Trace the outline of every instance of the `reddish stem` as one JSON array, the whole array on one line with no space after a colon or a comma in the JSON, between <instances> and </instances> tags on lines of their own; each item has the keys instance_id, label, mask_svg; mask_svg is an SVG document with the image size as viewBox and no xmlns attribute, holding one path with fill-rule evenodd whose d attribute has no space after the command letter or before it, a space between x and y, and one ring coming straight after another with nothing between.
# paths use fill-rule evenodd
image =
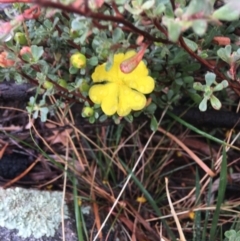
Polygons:
<instances>
[{"instance_id":1,"label":"reddish stem","mask_svg":"<svg viewBox=\"0 0 240 241\"><path fill-rule=\"evenodd\" d=\"M16 0L18 1L14 0L0 0L0 3L32 3L36 2L32 0Z\"/></svg>"},{"instance_id":2,"label":"reddish stem","mask_svg":"<svg viewBox=\"0 0 240 241\"><path fill-rule=\"evenodd\" d=\"M49 7L57 9L61 9L61 10L73 13L79 14L83 16L98 20L102 20L120 23L128 27L134 32L144 36L147 40L154 42L159 42L167 44L171 43L171 42L165 39L155 37L148 33L140 29L135 26L130 22L121 17L108 15L100 14L102 13L92 12L85 4L85 10L87 11L82 11L82 8L80 9L75 8L71 6L69 6L54 2L40 1L38 1L34 3L36 3L40 5L45 7Z\"/></svg>"},{"instance_id":3,"label":"reddish stem","mask_svg":"<svg viewBox=\"0 0 240 241\"><path fill-rule=\"evenodd\" d=\"M166 30L166 29L163 28L159 23L157 19L154 19L153 22L156 28L159 30L168 38L168 34Z\"/></svg>"}]
</instances>

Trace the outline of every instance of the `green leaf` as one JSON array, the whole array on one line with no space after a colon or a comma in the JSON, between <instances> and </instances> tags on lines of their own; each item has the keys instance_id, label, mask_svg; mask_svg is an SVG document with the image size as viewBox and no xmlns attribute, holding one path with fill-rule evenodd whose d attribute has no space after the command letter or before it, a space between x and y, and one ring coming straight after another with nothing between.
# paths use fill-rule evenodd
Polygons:
<instances>
[{"instance_id":1,"label":"green leaf","mask_svg":"<svg viewBox=\"0 0 240 241\"><path fill-rule=\"evenodd\" d=\"M213 89L213 92L220 91L228 86L228 81L227 80L223 80L222 82L217 84Z\"/></svg>"},{"instance_id":2,"label":"green leaf","mask_svg":"<svg viewBox=\"0 0 240 241\"><path fill-rule=\"evenodd\" d=\"M214 109L219 110L220 109L222 105L220 101L216 96L212 95L210 99L211 104Z\"/></svg>"},{"instance_id":3,"label":"green leaf","mask_svg":"<svg viewBox=\"0 0 240 241\"><path fill-rule=\"evenodd\" d=\"M158 123L156 118L154 117L156 116L152 116L151 120L150 127L152 131L156 131L158 127Z\"/></svg>"},{"instance_id":4,"label":"green leaf","mask_svg":"<svg viewBox=\"0 0 240 241\"><path fill-rule=\"evenodd\" d=\"M141 7L141 9L146 10L148 10L154 6L155 2L155 0L149 0L145 2Z\"/></svg>"},{"instance_id":5,"label":"green leaf","mask_svg":"<svg viewBox=\"0 0 240 241\"><path fill-rule=\"evenodd\" d=\"M43 107L40 109L41 115L41 120L42 122L46 122L47 118L47 113L48 115L49 109L47 107Z\"/></svg>"},{"instance_id":6,"label":"green leaf","mask_svg":"<svg viewBox=\"0 0 240 241\"><path fill-rule=\"evenodd\" d=\"M227 45L227 46L224 47L226 48L221 48L217 51L217 55L224 61L229 64L230 64L231 58L231 53L232 49L231 45Z\"/></svg>"},{"instance_id":7,"label":"green leaf","mask_svg":"<svg viewBox=\"0 0 240 241\"><path fill-rule=\"evenodd\" d=\"M216 76L214 73L209 72L205 75L205 79L207 86L210 86L215 82Z\"/></svg>"},{"instance_id":8,"label":"green leaf","mask_svg":"<svg viewBox=\"0 0 240 241\"><path fill-rule=\"evenodd\" d=\"M184 75L183 80L185 84L190 84L194 82L194 78L191 76L185 76Z\"/></svg>"},{"instance_id":9,"label":"green leaf","mask_svg":"<svg viewBox=\"0 0 240 241\"><path fill-rule=\"evenodd\" d=\"M30 53L25 53L27 54L24 54L21 56L23 60L29 63L31 61L32 57Z\"/></svg>"},{"instance_id":10,"label":"green leaf","mask_svg":"<svg viewBox=\"0 0 240 241\"><path fill-rule=\"evenodd\" d=\"M34 112L33 115L33 119L37 119L38 117L39 111L38 110Z\"/></svg>"},{"instance_id":11,"label":"green leaf","mask_svg":"<svg viewBox=\"0 0 240 241\"><path fill-rule=\"evenodd\" d=\"M46 19L43 23L46 28L48 29L52 29L53 24L52 23L49 19Z\"/></svg>"},{"instance_id":12,"label":"green leaf","mask_svg":"<svg viewBox=\"0 0 240 241\"><path fill-rule=\"evenodd\" d=\"M179 22L175 22L175 20L167 17L165 15L162 20L163 24L167 26L169 37L170 40L174 42L178 42L177 41L181 33L181 29L182 27L180 23Z\"/></svg>"},{"instance_id":13,"label":"green leaf","mask_svg":"<svg viewBox=\"0 0 240 241\"><path fill-rule=\"evenodd\" d=\"M88 64L92 66L94 66L98 65L98 58L95 56L92 57L88 59Z\"/></svg>"},{"instance_id":14,"label":"green leaf","mask_svg":"<svg viewBox=\"0 0 240 241\"><path fill-rule=\"evenodd\" d=\"M212 16L213 17L220 20L227 21L231 21L238 20L240 14L240 10L239 8L235 8L232 6L234 5L229 3L221 7L214 12Z\"/></svg>"},{"instance_id":15,"label":"green leaf","mask_svg":"<svg viewBox=\"0 0 240 241\"><path fill-rule=\"evenodd\" d=\"M200 20L194 20L192 26L192 27L194 31L197 35L202 36L204 33L205 35L205 33L207 29L207 20L202 20L198 19Z\"/></svg>"},{"instance_id":16,"label":"green leaf","mask_svg":"<svg viewBox=\"0 0 240 241\"><path fill-rule=\"evenodd\" d=\"M204 91L205 87L204 85L203 85L199 82L195 82L193 85L193 89L197 90L198 91Z\"/></svg>"},{"instance_id":17,"label":"green leaf","mask_svg":"<svg viewBox=\"0 0 240 241\"><path fill-rule=\"evenodd\" d=\"M199 94L195 93L188 92L188 94L193 101L197 104L201 104L200 103L202 99L202 98Z\"/></svg>"},{"instance_id":18,"label":"green leaf","mask_svg":"<svg viewBox=\"0 0 240 241\"><path fill-rule=\"evenodd\" d=\"M200 64L195 62L196 63L193 62L191 63L190 63L186 65L182 65L182 69L183 71L187 71L189 73L190 72L194 72L200 69L201 67L201 65Z\"/></svg>"},{"instance_id":19,"label":"green leaf","mask_svg":"<svg viewBox=\"0 0 240 241\"><path fill-rule=\"evenodd\" d=\"M163 3L159 3L157 7L153 9L154 16L158 16L158 17L162 15L162 14L165 10L166 8L164 4Z\"/></svg>"},{"instance_id":20,"label":"green leaf","mask_svg":"<svg viewBox=\"0 0 240 241\"><path fill-rule=\"evenodd\" d=\"M191 50L195 52L198 48L198 45L193 41L187 38L183 37L184 41L186 44Z\"/></svg>"},{"instance_id":21,"label":"green leaf","mask_svg":"<svg viewBox=\"0 0 240 241\"><path fill-rule=\"evenodd\" d=\"M224 233L225 237L230 238L233 236L235 237L236 235L236 231L234 230L231 230L227 231Z\"/></svg>"},{"instance_id":22,"label":"green leaf","mask_svg":"<svg viewBox=\"0 0 240 241\"><path fill-rule=\"evenodd\" d=\"M124 38L124 34L122 30L123 29L117 28L115 29L114 30L112 36L113 42L116 43L117 43Z\"/></svg>"},{"instance_id":23,"label":"green leaf","mask_svg":"<svg viewBox=\"0 0 240 241\"><path fill-rule=\"evenodd\" d=\"M173 59L169 60L169 64L172 65L180 63L181 64L183 63L183 59L184 61L188 56L188 55L185 50L184 52L181 48L180 50L174 53ZM183 65L182 69L184 67ZM189 67L188 65L187 67Z\"/></svg>"},{"instance_id":24,"label":"green leaf","mask_svg":"<svg viewBox=\"0 0 240 241\"><path fill-rule=\"evenodd\" d=\"M203 99L199 105L200 112L201 111L203 112L207 110L207 101L208 99L207 98L203 98Z\"/></svg>"},{"instance_id":25,"label":"green leaf","mask_svg":"<svg viewBox=\"0 0 240 241\"><path fill-rule=\"evenodd\" d=\"M134 15L138 15L142 13L143 10L140 8L132 8L127 2L124 6L126 10L130 12L130 13Z\"/></svg>"},{"instance_id":26,"label":"green leaf","mask_svg":"<svg viewBox=\"0 0 240 241\"><path fill-rule=\"evenodd\" d=\"M77 74L79 70L79 69L76 68L72 66L70 66L69 71L70 74Z\"/></svg>"},{"instance_id":27,"label":"green leaf","mask_svg":"<svg viewBox=\"0 0 240 241\"><path fill-rule=\"evenodd\" d=\"M95 118L96 117L93 116L89 117L88 121L89 119L89 123L93 124L95 122Z\"/></svg>"},{"instance_id":28,"label":"green leaf","mask_svg":"<svg viewBox=\"0 0 240 241\"><path fill-rule=\"evenodd\" d=\"M40 59L44 52L43 47L41 46L39 47L35 45L32 45L31 47L31 51L34 61L36 62Z\"/></svg>"},{"instance_id":29,"label":"green leaf","mask_svg":"<svg viewBox=\"0 0 240 241\"><path fill-rule=\"evenodd\" d=\"M186 15L189 16L191 16L196 13L200 13L200 12L205 14L206 15L210 14L213 8L212 4L208 2L210 1L208 0L191 0L189 5L186 11Z\"/></svg>"},{"instance_id":30,"label":"green leaf","mask_svg":"<svg viewBox=\"0 0 240 241\"><path fill-rule=\"evenodd\" d=\"M72 21L71 26L72 30L77 31L77 30L81 30L82 26L82 24L79 20L79 18L76 18Z\"/></svg>"},{"instance_id":31,"label":"green leaf","mask_svg":"<svg viewBox=\"0 0 240 241\"><path fill-rule=\"evenodd\" d=\"M239 230L236 234L236 237L240 237L240 232Z\"/></svg>"},{"instance_id":32,"label":"green leaf","mask_svg":"<svg viewBox=\"0 0 240 241\"><path fill-rule=\"evenodd\" d=\"M124 116L124 119L128 121L130 123L134 122L133 121L133 116L130 114L126 115L128 116Z\"/></svg>"},{"instance_id":33,"label":"green leaf","mask_svg":"<svg viewBox=\"0 0 240 241\"><path fill-rule=\"evenodd\" d=\"M157 108L157 105L156 104L152 102L151 104L147 106L145 110L149 113L152 114L154 114Z\"/></svg>"},{"instance_id":34,"label":"green leaf","mask_svg":"<svg viewBox=\"0 0 240 241\"><path fill-rule=\"evenodd\" d=\"M183 79L182 78L179 78L175 79L176 84L181 86L182 84L183 86Z\"/></svg>"},{"instance_id":35,"label":"green leaf","mask_svg":"<svg viewBox=\"0 0 240 241\"><path fill-rule=\"evenodd\" d=\"M46 75L45 74L41 72L37 72L36 79L39 80L39 81L42 85L43 83L46 79Z\"/></svg>"},{"instance_id":36,"label":"green leaf","mask_svg":"<svg viewBox=\"0 0 240 241\"><path fill-rule=\"evenodd\" d=\"M108 117L107 116L103 114L104 115L100 116L99 121L102 122L106 121Z\"/></svg>"}]
</instances>

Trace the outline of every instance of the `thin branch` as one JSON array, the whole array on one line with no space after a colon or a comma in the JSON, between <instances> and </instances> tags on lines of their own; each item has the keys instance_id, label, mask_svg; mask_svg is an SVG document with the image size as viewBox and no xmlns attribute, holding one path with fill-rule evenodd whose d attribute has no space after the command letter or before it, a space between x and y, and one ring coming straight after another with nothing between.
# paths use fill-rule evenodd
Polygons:
<instances>
[{"instance_id":1,"label":"thin branch","mask_svg":"<svg viewBox=\"0 0 240 241\"><path fill-rule=\"evenodd\" d=\"M160 25L157 19L154 19L153 22L156 28L160 31L167 37L168 37L168 33L167 33L166 29L164 29L161 25L161 23Z\"/></svg>"},{"instance_id":2,"label":"thin branch","mask_svg":"<svg viewBox=\"0 0 240 241\"><path fill-rule=\"evenodd\" d=\"M89 11L83 11L80 9L75 8L71 6L64 5L59 3L44 1L40 0L42 1L34 1L34 3L44 7L49 7L62 10L65 11L78 14L87 17L98 20L103 20L118 23L120 23L128 27L134 32L144 36L147 40L155 42L159 42L167 44L171 43L171 42L165 39L159 38L157 38L153 36L147 32L140 29L136 27L130 22L126 20L122 17L106 15L99 13L93 12L88 9L87 10Z\"/></svg>"},{"instance_id":3,"label":"thin branch","mask_svg":"<svg viewBox=\"0 0 240 241\"><path fill-rule=\"evenodd\" d=\"M172 7L173 11L175 11L176 6L175 5L175 1L174 0L170 0Z\"/></svg>"}]
</instances>

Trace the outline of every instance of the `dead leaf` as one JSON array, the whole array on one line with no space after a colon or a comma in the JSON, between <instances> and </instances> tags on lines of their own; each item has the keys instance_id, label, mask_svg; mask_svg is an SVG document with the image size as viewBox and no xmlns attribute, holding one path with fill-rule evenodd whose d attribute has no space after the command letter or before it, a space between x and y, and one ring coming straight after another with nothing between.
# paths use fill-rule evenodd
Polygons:
<instances>
[{"instance_id":1,"label":"dead leaf","mask_svg":"<svg viewBox=\"0 0 240 241\"><path fill-rule=\"evenodd\" d=\"M71 134L73 130L71 129L58 130L58 126L51 123L47 123L44 125L51 130L53 134L49 137L45 139L49 142L50 142L51 145L59 143L63 144L65 147L68 141L68 139L70 134ZM50 129L54 129L55 130L52 130Z\"/></svg>"},{"instance_id":2,"label":"dead leaf","mask_svg":"<svg viewBox=\"0 0 240 241\"><path fill-rule=\"evenodd\" d=\"M218 45L227 46L225 45L230 45L231 43L231 41L229 37L217 36L215 36L212 41L214 43Z\"/></svg>"}]
</instances>

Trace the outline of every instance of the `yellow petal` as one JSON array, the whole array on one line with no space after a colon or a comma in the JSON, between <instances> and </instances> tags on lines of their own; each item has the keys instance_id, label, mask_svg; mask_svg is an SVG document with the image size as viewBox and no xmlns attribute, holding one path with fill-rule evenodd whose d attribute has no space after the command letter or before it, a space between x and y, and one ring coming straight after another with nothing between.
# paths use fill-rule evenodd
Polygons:
<instances>
[{"instance_id":1,"label":"yellow petal","mask_svg":"<svg viewBox=\"0 0 240 241\"><path fill-rule=\"evenodd\" d=\"M121 62L125 60L125 54L123 53L118 53L114 55L114 63L118 64L119 66Z\"/></svg>"},{"instance_id":2,"label":"yellow petal","mask_svg":"<svg viewBox=\"0 0 240 241\"><path fill-rule=\"evenodd\" d=\"M124 56L124 59L122 60L126 60L130 58L136 54L136 51L132 50L130 50L126 52Z\"/></svg>"},{"instance_id":3,"label":"yellow petal","mask_svg":"<svg viewBox=\"0 0 240 241\"><path fill-rule=\"evenodd\" d=\"M133 90L126 86L121 86L119 92L119 101L118 108L117 112L119 116L124 116L128 115L131 111L132 110L140 110L144 108L146 104L146 99L144 95L134 90Z\"/></svg>"},{"instance_id":4,"label":"yellow petal","mask_svg":"<svg viewBox=\"0 0 240 241\"><path fill-rule=\"evenodd\" d=\"M121 101L121 105L119 102L118 106L117 113L119 116L127 116L131 111L131 109L128 105L124 105Z\"/></svg>"},{"instance_id":5,"label":"yellow petal","mask_svg":"<svg viewBox=\"0 0 240 241\"><path fill-rule=\"evenodd\" d=\"M141 93L134 90L131 90L131 96L130 94L131 102L131 106L132 110L140 110L144 108L146 104L146 97Z\"/></svg>"},{"instance_id":6,"label":"yellow petal","mask_svg":"<svg viewBox=\"0 0 240 241\"><path fill-rule=\"evenodd\" d=\"M102 109L105 114L110 116L115 114L118 108L118 97L116 96L111 96L111 98L104 98L102 102L101 107Z\"/></svg>"},{"instance_id":7,"label":"yellow petal","mask_svg":"<svg viewBox=\"0 0 240 241\"><path fill-rule=\"evenodd\" d=\"M141 74L138 78L134 78L128 81L127 84L130 87L144 94L146 94L150 93L154 90L155 84L154 79L152 77L148 76L141 76Z\"/></svg>"},{"instance_id":8,"label":"yellow petal","mask_svg":"<svg viewBox=\"0 0 240 241\"><path fill-rule=\"evenodd\" d=\"M91 87L89 92L89 96L92 101L97 104L101 104L101 107L103 111L106 115L112 115L115 113L116 113L118 105L118 91L119 87L117 84L113 83L108 83L106 84L98 84Z\"/></svg>"},{"instance_id":9,"label":"yellow petal","mask_svg":"<svg viewBox=\"0 0 240 241\"><path fill-rule=\"evenodd\" d=\"M106 97L108 94L108 87L107 89L106 85L102 84L97 84L95 85L94 85L90 88L89 93L89 97L93 103L94 102L96 104L101 104L104 97Z\"/></svg>"},{"instance_id":10,"label":"yellow petal","mask_svg":"<svg viewBox=\"0 0 240 241\"><path fill-rule=\"evenodd\" d=\"M116 79L118 79L118 77L120 70L120 64L124 59L124 53L114 54L113 64L110 70L106 71L105 66L106 68L106 63L99 65L96 67L91 77L92 77L93 82L100 82L104 81L115 82Z\"/></svg>"},{"instance_id":11,"label":"yellow petal","mask_svg":"<svg viewBox=\"0 0 240 241\"><path fill-rule=\"evenodd\" d=\"M93 82L101 82L105 80L106 72L105 68L106 64L104 63L105 64L98 65L95 69L92 75L91 75Z\"/></svg>"},{"instance_id":12,"label":"yellow petal","mask_svg":"<svg viewBox=\"0 0 240 241\"><path fill-rule=\"evenodd\" d=\"M124 116L128 115L131 111L131 98L129 98L131 90L131 89L126 86L121 86L119 89L119 101L118 108L117 112L119 116Z\"/></svg>"},{"instance_id":13,"label":"yellow petal","mask_svg":"<svg viewBox=\"0 0 240 241\"><path fill-rule=\"evenodd\" d=\"M107 85L108 91L108 95L104 97L101 105L103 112L107 115L112 115L116 113L118 107L118 103L119 87L116 83L108 83Z\"/></svg>"},{"instance_id":14,"label":"yellow petal","mask_svg":"<svg viewBox=\"0 0 240 241\"><path fill-rule=\"evenodd\" d=\"M130 82L134 80L137 81L140 79L138 78L143 78L148 77L148 69L144 62L142 61L140 61L140 62L136 68L131 72L126 74L122 72L120 72L119 76L126 85L129 85ZM125 54L124 58L129 58L135 54L137 52L133 51L130 51ZM152 90L148 92L143 92L144 93L149 93L153 90L152 86L154 82L151 81L151 83L149 83L149 85L148 89L150 90L152 87ZM150 75L149 77L151 78ZM147 91L147 89L145 90Z\"/></svg>"}]
</instances>

